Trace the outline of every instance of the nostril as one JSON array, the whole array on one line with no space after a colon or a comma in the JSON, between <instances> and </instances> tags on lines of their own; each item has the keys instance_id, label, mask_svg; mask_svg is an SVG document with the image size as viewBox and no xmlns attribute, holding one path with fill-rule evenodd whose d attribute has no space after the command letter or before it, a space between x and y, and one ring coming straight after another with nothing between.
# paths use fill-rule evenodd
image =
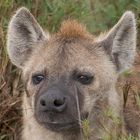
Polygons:
<instances>
[{"instance_id":1,"label":"nostril","mask_svg":"<svg viewBox=\"0 0 140 140\"><path fill-rule=\"evenodd\" d=\"M65 102L65 98L61 99L56 99L54 100L54 104L57 108L58 107L62 106Z\"/></svg>"},{"instance_id":2,"label":"nostril","mask_svg":"<svg viewBox=\"0 0 140 140\"><path fill-rule=\"evenodd\" d=\"M46 104L45 100L41 99L40 102L40 103L42 106L46 106Z\"/></svg>"}]
</instances>

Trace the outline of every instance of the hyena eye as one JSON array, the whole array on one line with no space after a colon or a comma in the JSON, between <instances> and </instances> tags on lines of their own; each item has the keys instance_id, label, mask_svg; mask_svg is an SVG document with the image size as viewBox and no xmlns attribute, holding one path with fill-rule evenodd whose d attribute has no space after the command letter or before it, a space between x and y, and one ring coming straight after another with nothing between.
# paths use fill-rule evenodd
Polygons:
<instances>
[{"instance_id":1,"label":"hyena eye","mask_svg":"<svg viewBox=\"0 0 140 140\"><path fill-rule=\"evenodd\" d=\"M82 74L74 74L74 80L75 80L81 83L82 84L87 85L91 83L93 79L93 76L89 74L84 74L86 73Z\"/></svg>"},{"instance_id":2,"label":"hyena eye","mask_svg":"<svg viewBox=\"0 0 140 140\"><path fill-rule=\"evenodd\" d=\"M81 83L86 85L91 83L93 78L93 76L85 75L79 75L77 78L77 80Z\"/></svg>"},{"instance_id":3,"label":"hyena eye","mask_svg":"<svg viewBox=\"0 0 140 140\"><path fill-rule=\"evenodd\" d=\"M33 76L32 77L32 81L34 85L36 85L40 83L40 82L44 80L44 75L35 75Z\"/></svg>"}]
</instances>

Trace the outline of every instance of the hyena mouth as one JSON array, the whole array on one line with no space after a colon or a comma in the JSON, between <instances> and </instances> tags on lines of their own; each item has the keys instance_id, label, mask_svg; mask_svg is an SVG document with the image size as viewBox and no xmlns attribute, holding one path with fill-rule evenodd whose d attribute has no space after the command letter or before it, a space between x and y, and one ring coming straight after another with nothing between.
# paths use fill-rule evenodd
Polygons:
<instances>
[{"instance_id":1,"label":"hyena mouth","mask_svg":"<svg viewBox=\"0 0 140 140\"><path fill-rule=\"evenodd\" d=\"M73 131L78 130L80 130L82 126L81 127L81 122L87 119L88 119L89 112L88 114L88 112L84 112L86 113L81 114L81 120L78 120L78 119L74 121L75 120L66 122L49 121L43 122L42 123L46 128L51 130L54 131L58 132L63 131L70 131L75 130Z\"/></svg>"},{"instance_id":2,"label":"hyena mouth","mask_svg":"<svg viewBox=\"0 0 140 140\"><path fill-rule=\"evenodd\" d=\"M46 122L45 124L46 128L57 132L64 131L68 131L72 129L72 130L76 130L80 129L80 127L79 123L75 122L60 123L58 123L60 122Z\"/></svg>"}]
</instances>

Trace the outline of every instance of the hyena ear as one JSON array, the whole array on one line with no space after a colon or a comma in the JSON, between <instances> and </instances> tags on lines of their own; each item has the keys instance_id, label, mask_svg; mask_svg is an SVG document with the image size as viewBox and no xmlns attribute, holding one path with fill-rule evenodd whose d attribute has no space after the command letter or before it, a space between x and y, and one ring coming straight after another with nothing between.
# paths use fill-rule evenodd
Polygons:
<instances>
[{"instance_id":1,"label":"hyena ear","mask_svg":"<svg viewBox=\"0 0 140 140\"><path fill-rule=\"evenodd\" d=\"M38 43L38 45L48 38L48 35L44 33L42 29L33 16L29 11L29 10L23 7L21 8L20 8L12 18L9 24L7 38L7 48L9 56L12 62L18 67L22 68L27 60L30 56L30 55L37 45Z\"/></svg>"},{"instance_id":2,"label":"hyena ear","mask_svg":"<svg viewBox=\"0 0 140 140\"><path fill-rule=\"evenodd\" d=\"M116 66L117 71L120 73L130 68L134 60L136 48L136 23L134 14L130 11L126 11L128 12L125 12L119 21L106 35L103 39L101 42L101 40L99 41L104 48L106 52L110 55L112 60Z\"/></svg>"}]
</instances>

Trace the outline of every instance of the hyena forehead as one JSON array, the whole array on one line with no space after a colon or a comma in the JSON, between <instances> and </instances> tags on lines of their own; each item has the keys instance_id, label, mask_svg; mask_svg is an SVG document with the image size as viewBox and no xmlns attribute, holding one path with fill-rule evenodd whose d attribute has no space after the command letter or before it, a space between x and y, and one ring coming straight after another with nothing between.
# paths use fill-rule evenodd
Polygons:
<instances>
[{"instance_id":1,"label":"hyena forehead","mask_svg":"<svg viewBox=\"0 0 140 140\"><path fill-rule=\"evenodd\" d=\"M61 38L59 33L59 35L55 34L51 39L38 50L34 52L34 53L31 57L28 62L25 66L24 73L28 73L29 71L34 72L40 72L43 70L47 69L47 72L51 73L54 75L56 73L60 73L71 72L75 70L77 70L81 72L88 72L92 74L97 72L98 73L108 70L114 71L114 68L112 64L102 49L97 47L93 40L94 39L84 38L85 39L77 38L66 38ZM91 45L92 46L92 50L90 50Z\"/></svg>"}]
</instances>

